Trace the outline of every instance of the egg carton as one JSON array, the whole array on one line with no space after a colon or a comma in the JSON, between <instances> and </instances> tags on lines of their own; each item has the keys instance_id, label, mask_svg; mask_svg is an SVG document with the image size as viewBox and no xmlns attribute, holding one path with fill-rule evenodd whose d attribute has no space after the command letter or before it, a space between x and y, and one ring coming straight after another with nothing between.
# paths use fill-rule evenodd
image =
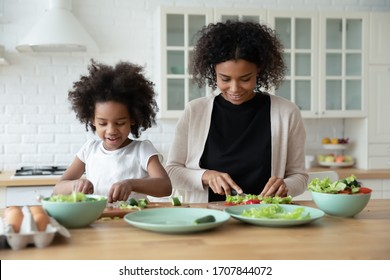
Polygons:
<instances>
[{"instance_id":1,"label":"egg carton","mask_svg":"<svg viewBox=\"0 0 390 280\"><path fill-rule=\"evenodd\" d=\"M5 219L0 219L0 244L4 244L7 243L14 250L18 250L22 249L31 244L38 248L43 248L48 246L53 242L54 237L57 232L63 236L69 238L70 234L68 230L63 226L57 222L54 218L50 217L50 222L47 226L45 231L38 231L28 206L23 206L22 209L23 214L23 218L21 226L19 233L15 233L12 226L8 224L5 224Z\"/></svg>"}]
</instances>

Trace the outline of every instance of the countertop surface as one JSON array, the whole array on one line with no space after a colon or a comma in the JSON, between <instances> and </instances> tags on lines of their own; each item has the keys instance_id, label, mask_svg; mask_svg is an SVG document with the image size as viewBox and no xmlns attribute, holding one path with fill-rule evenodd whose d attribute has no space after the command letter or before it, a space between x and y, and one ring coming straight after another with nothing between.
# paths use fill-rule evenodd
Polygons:
<instances>
[{"instance_id":1,"label":"countertop surface","mask_svg":"<svg viewBox=\"0 0 390 280\"><path fill-rule=\"evenodd\" d=\"M34 186L41 185L45 186L46 185L55 185L58 181L60 178L60 176L21 176L15 177L14 175L15 171L4 171L0 173L0 187L11 186L29 186L33 185Z\"/></svg>"},{"instance_id":2,"label":"countertop surface","mask_svg":"<svg viewBox=\"0 0 390 280\"><path fill-rule=\"evenodd\" d=\"M359 179L390 179L390 169L368 169L346 168L332 168L316 167L308 170L308 172L325 171L327 171L332 170L337 172L339 176L339 178L344 178L349 176L353 174Z\"/></svg>"},{"instance_id":3,"label":"countertop surface","mask_svg":"<svg viewBox=\"0 0 390 280\"><path fill-rule=\"evenodd\" d=\"M32 186L41 185L55 185L61 177L59 176L20 176L16 178L13 176L15 171L4 171L0 173L0 187L11 186L25 186L34 185ZM376 169L370 170L351 168L330 168L339 174L339 178L344 178L354 174L357 178L362 179L390 179L390 169ZM329 168L314 167L308 170L308 172L319 171L326 171L331 169Z\"/></svg>"},{"instance_id":4,"label":"countertop surface","mask_svg":"<svg viewBox=\"0 0 390 280\"><path fill-rule=\"evenodd\" d=\"M354 259L369 260L390 260L390 200L386 199L370 200L364 210L353 218L340 218L326 215L320 219L304 226L274 228L245 224L232 218L221 226L211 230L197 233L179 234L158 233L139 229L128 224L122 219L100 219L89 226L81 229L70 229L71 238L67 238L57 234L54 239L52 244L45 248L36 248L32 246L19 250L14 250L7 248L0 251L1 259L38 259L42 260L61 259L88 259L92 260L101 259L108 260L121 259L154 260L158 259L207 260L217 259L278 260L304 259L323 260ZM312 201L299 201L299 204L311 207L316 207ZM207 207L207 204L193 204L189 207Z\"/></svg>"}]
</instances>

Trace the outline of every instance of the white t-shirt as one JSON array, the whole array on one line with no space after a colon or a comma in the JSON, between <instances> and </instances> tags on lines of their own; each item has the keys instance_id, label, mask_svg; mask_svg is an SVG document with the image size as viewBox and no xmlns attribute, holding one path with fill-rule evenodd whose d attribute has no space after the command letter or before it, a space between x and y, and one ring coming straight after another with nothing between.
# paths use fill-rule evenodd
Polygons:
<instances>
[{"instance_id":1,"label":"white t-shirt","mask_svg":"<svg viewBox=\"0 0 390 280\"><path fill-rule=\"evenodd\" d=\"M124 179L135 178L143 178L148 177L147 167L150 157L154 155L158 155L160 160L163 159L161 155L149 140L137 141L139 140L134 140L128 145L118 150L110 151L105 149L101 140L90 140L84 144L78 152L77 156L81 161L85 163L86 173L86 178L91 181L94 187L94 194L107 196L110 189L113 184ZM132 192L131 197L138 198L146 198L146 195Z\"/></svg>"}]
</instances>

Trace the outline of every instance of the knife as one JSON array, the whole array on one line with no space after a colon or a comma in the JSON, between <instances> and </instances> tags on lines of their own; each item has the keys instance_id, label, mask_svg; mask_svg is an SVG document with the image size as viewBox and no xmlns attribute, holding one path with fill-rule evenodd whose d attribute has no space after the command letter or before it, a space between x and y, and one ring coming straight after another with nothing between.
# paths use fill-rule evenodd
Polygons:
<instances>
[{"instance_id":1,"label":"knife","mask_svg":"<svg viewBox=\"0 0 390 280\"><path fill-rule=\"evenodd\" d=\"M242 197L245 197L247 195L244 193L238 194L238 193L235 189L231 189L231 195L235 196L238 195Z\"/></svg>"}]
</instances>

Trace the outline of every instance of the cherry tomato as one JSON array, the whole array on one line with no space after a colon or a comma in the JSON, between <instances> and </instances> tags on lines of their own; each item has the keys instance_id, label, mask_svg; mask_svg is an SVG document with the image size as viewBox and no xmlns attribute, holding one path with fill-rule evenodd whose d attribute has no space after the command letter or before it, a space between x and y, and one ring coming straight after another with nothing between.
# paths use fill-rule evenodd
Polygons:
<instances>
[{"instance_id":1,"label":"cherry tomato","mask_svg":"<svg viewBox=\"0 0 390 280\"><path fill-rule=\"evenodd\" d=\"M351 190L347 189L345 190L340 191L337 193L342 194L351 194Z\"/></svg>"},{"instance_id":2,"label":"cherry tomato","mask_svg":"<svg viewBox=\"0 0 390 280\"><path fill-rule=\"evenodd\" d=\"M360 193L364 193L365 194L373 192L372 191L372 189L364 187L360 187L359 192Z\"/></svg>"},{"instance_id":3,"label":"cherry tomato","mask_svg":"<svg viewBox=\"0 0 390 280\"><path fill-rule=\"evenodd\" d=\"M246 201L245 200L245 204L260 204L261 201L258 199L250 199Z\"/></svg>"}]
</instances>

